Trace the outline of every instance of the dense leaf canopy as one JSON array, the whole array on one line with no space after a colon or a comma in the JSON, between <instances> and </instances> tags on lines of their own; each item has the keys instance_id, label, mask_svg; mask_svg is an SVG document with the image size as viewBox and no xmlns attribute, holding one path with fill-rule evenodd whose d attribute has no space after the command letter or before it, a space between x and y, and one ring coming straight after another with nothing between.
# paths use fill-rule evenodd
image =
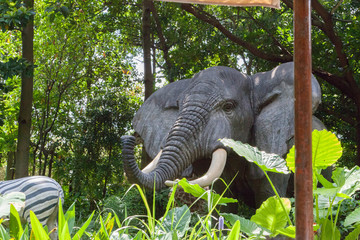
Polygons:
<instances>
[{"instance_id":1,"label":"dense leaf canopy","mask_svg":"<svg viewBox=\"0 0 360 240\"><path fill-rule=\"evenodd\" d=\"M118 160L121 154L118 137L131 131L131 118L142 102L143 85L141 72L137 69L142 61L142 0L86 1L36 1L33 9L24 9L21 1L1 1L0 36L0 155L2 163L6 164L14 154L16 147L20 91L20 75L27 67L21 57L21 29L29 18L34 17L35 24L34 49L35 69L30 154L31 158L30 173L52 175L69 186L69 195L94 200L100 199L123 184L122 167ZM172 81L191 77L200 70L217 65L230 66L248 74L268 70L282 62L293 61L293 6L291 0L283 0L280 10L259 7L249 8L195 5L150 1L151 18L150 23L153 71L157 87ZM344 145L344 153L340 164L351 165L358 163L356 156L357 147L360 140L360 55L360 3L356 1L324 1L312 0L312 33L313 73L321 83L323 98L317 115L331 131L335 132ZM79 189L84 189L80 194Z\"/></svg>"}]
</instances>

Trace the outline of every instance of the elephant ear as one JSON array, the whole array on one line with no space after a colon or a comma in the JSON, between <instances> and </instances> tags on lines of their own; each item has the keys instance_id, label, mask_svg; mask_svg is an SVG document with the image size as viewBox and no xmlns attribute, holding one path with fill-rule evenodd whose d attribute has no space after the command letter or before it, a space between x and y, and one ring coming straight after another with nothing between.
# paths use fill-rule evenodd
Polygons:
<instances>
[{"instance_id":1,"label":"elephant ear","mask_svg":"<svg viewBox=\"0 0 360 240\"><path fill-rule=\"evenodd\" d=\"M270 153L274 153L284 157L293 143L294 131L294 63L293 62L282 64L270 71L256 74L252 76L254 92L253 101L253 105L255 113L255 121L253 130L255 138L255 145L261 150ZM321 92L320 87L316 79L312 75L312 108L314 113L321 100ZM317 119L313 119L313 123L320 124Z\"/></svg>"},{"instance_id":2,"label":"elephant ear","mask_svg":"<svg viewBox=\"0 0 360 240\"><path fill-rule=\"evenodd\" d=\"M135 130L143 140L146 151L151 158L155 157L159 151L178 115L178 102L181 101L183 92L187 89L192 79L186 79L171 83L153 93L144 103L137 112L134 117L132 123Z\"/></svg>"}]
</instances>

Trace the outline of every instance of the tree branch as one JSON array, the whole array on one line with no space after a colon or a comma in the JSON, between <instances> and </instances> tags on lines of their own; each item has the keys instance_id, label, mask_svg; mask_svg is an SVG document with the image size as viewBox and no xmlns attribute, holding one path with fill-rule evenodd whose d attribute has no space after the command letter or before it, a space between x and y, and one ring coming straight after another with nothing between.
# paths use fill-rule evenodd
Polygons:
<instances>
[{"instance_id":1,"label":"tree branch","mask_svg":"<svg viewBox=\"0 0 360 240\"><path fill-rule=\"evenodd\" d=\"M165 66L166 74L169 78L170 77L171 67L172 69L172 64L169 57L169 46L168 46L165 38L163 32L159 18L158 14L153 1L150 1L149 8L150 6L150 11L153 13L153 17L155 21L155 28L159 38L160 42L160 48L162 51L165 62L166 68ZM168 79L169 82L173 82L175 80L171 79Z\"/></svg>"},{"instance_id":2,"label":"tree branch","mask_svg":"<svg viewBox=\"0 0 360 240\"><path fill-rule=\"evenodd\" d=\"M181 8L186 11L190 13L200 20L206 22L216 28L225 35L228 39L237 44L245 48L251 53L256 56L268 61L274 62L278 62L282 63L292 61L292 56L273 54L266 53L262 51L255 46L234 35L228 30L214 17L199 9L196 9L193 5L187 4L181 4Z\"/></svg>"},{"instance_id":3,"label":"tree branch","mask_svg":"<svg viewBox=\"0 0 360 240\"><path fill-rule=\"evenodd\" d=\"M333 8L330 13L331 15L334 14L337 9L338 8L339 8L343 1L344 0L339 0L335 6Z\"/></svg>"},{"instance_id":4,"label":"tree branch","mask_svg":"<svg viewBox=\"0 0 360 240\"><path fill-rule=\"evenodd\" d=\"M250 19L254 22L268 34L271 39L272 39L276 46L277 46L281 49L283 54L292 57L292 54L277 40L275 36L271 34L269 30L249 13L250 12L245 9L247 8L241 8L243 11L247 13Z\"/></svg>"}]
</instances>

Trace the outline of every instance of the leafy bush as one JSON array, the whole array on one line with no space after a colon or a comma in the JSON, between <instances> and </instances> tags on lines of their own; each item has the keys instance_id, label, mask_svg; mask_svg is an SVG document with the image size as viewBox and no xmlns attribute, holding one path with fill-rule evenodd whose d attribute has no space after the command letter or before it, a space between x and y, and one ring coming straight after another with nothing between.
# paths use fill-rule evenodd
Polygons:
<instances>
[{"instance_id":1,"label":"leafy bush","mask_svg":"<svg viewBox=\"0 0 360 240\"><path fill-rule=\"evenodd\" d=\"M274 189L276 195L267 199L250 219L250 220L238 215L220 212L218 206L236 201L235 199L227 198L215 193L210 189L206 190L196 185L189 184L184 178L174 186L165 208L165 212L160 219L156 217L156 202L165 199L164 194L157 197L153 191L151 208L144 191L137 185L131 186L122 198L114 196L104 200L104 210L95 217L94 211L81 227L75 227L75 208L74 203L64 215L59 204L59 225L57 233L60 240L67 239L185 239L226 239L233 240L242 238L259 239L265 239L279 234L294 238L296 229L290 216L293 205L293 200L285 198L280 198ZM335 163L342 153L340 144L334 135L326 131L314 131L313 136L313 160L314 218L315 222L314 229L316 239L338 239L346 233L346 240L357 239L360 233L360 213L359 202L353 198L360 189L360 167L355 167L351 169L337 167L332 174L333 183L325 179L321 174L321 170ZM251 146L231 140L221 140L225 144L232 147L237 153L258 165L266 175L268 171L287 173L289 169L294 171L294 148L290 152L286 161L278 156L262 152ZM31 232L27 226L22 226L15 208L11 206L10 224L7 230L1 225L0 230L0 238L6 240L12 237L16 239L48 239L49 233L55 231L45 229L41 226L35 215L31 212ZM190 214L190 207L186 205L176 207L174 196L178 186L198 199L205 199L208 213L204 215ZM318 187L318 182L322 183L322 187Z\"/></svg>"},{"instance_id":2,"label":"leafy bush","mask_svg":"<svg viewBox=\"0 0 360 240\"><path fill-rule=\"evenodd\" d=\"M339 218L342 202L346 199L351 199L360 188L360 168L357 166L351 169L337 167L332 173L332 178L333 182L329 182L325 177L321 175L321 171L335 164L342 154L342 149L340 143L335 135L325 130L321 131L315 130L312 135L313 186L314 200L314 231L320 239L340 239L339 222ZM263 203L251 220L264 230L260 233L268 232L272 237L281 234L290 237L295 238L295 227L289 216L291 207L291 203L289 199L279 197L270 179L267 177L276 194ZM287 173L287 166L291 171L295 172L295 146L291 149L287 157L286 161L276 155L263 152L252 146L228 139L223 139L222 142L226 145L232 147L237 154L246 158L248 161L253 162L263 170L266 176L268 171L283 173ZM360 208L357 208L347 216L343 222L343 227L347 228L346 232L350 229L354 228L345 239L356 239L360 233ZM319 181L323 187L317 188ZM250 232L246 234L250 236L255 232Z\"/></svg>"}]
</instances>

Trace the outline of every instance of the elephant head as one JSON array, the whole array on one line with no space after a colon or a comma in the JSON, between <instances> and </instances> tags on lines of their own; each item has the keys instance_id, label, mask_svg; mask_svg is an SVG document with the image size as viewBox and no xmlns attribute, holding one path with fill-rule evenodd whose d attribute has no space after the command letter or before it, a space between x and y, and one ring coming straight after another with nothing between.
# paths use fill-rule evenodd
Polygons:
<instances>
[{"instance_id":1,"label":"elephant head","mask_svg":"<svg viewBox=\"0 0 360 240\"><path fill-rule=\"evenodd\" d=\"M133 119L134 130L142 137L147 154L154 159L145 169L140 170L134 160L133 149L135 142L134 137L126 136L122 137L123 145L123 155L126 173L130 180L151 189L159 189L171 184L171 180L178 179L187 168L194 166L195 173L202 173L203 167L210 167L203 177L191 181L203 186L211 184L215 178L222 177L230 179L238 172L238 179L233 183L241 188L248 186L256 195L256 186L251 181L261 183L264 176L255 166L234 156L230 149L225 148L217 139L224 138L229 138L255 145L261 150L283 156L289 149L294 133L294 99L293 95L294 75L294 63L287 63L279 66L270 71L249 76L227 67L214 67L201 71L192 78L178 81L167 85L154 93L141 107ZM313 109L315 110L320 101L320 88L314 77L312 83ZM287 185L280 179L279 185Z\"/></svg>"}]
</instances>

